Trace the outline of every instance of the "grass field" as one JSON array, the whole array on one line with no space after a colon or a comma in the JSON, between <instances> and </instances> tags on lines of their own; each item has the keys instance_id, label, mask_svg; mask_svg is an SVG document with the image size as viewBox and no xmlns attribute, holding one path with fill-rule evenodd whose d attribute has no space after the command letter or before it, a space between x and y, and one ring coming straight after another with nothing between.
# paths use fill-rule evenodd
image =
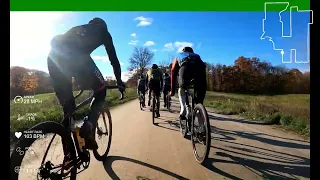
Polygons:
<instances>
[{"instance_id":1,"label":"grass field","mask_svg":"<svg viewBox=\"0 0 320 180\"><path fill-rule=\"evenodd\" d=\"M49 93L47 94L43 94L35 95L33 99L37 99L43 102L41 103L32 103L34 104L29 103L23 104L25 103L15 103L12 101L10 101L10 132L21 131L25 130L31 127L40 122L47 121L56 121L61 122L63 113L54 93ZM120 100L120 92L117 90L107 90L107 96L105 102L108 107L111 107L120 104L124 103L133 99L137 98L136 90L128 88L130 89L126 89L123 100ZM88 113L89 109L89 104L83 108L76 112L76 119L84 117ZM88 97L90 91L86 91L75 101L78 103L82 101ZM74 92L75 94L79 92Z\"/></svg>"},{"instance_id":2,"label":"grass field","mask_svg":"<svg viewBox=\"0 0 320 180\"><path fill-rule=\"evenodd\" d=\"M211 92L207 92L205 102L205 106L214 108L217 112L221 114L237 114L242 116L248 119L257 120L263 121L269 124L275 124L280 125L289 130L295 131L302 135L310 136L310 95L304 94L277 95L271 96L262 96L249 95L226 93Z\"/></svg>"}]
</instances>

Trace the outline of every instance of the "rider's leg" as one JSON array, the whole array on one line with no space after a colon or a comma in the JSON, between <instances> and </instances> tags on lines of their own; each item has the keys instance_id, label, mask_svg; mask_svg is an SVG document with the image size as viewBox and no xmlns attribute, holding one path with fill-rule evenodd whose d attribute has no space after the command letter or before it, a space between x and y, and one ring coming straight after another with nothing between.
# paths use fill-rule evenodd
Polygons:
<instances>
[{"instance_id":1,"label":"rider's leg","mask_svg":"<svg viewBox=\"0 0 320 180\"><path fill-rule=\"evenodd\" d=\"M190 69L186 66L182 66L179 70L179 76L178 80L179 86L178 92L180 105L181 108L180 113L180 118L185 119L187 116L188 118L189 112L187 111L189 111L186 105L186 98L189 98L186 96L185 89L186 85L190 82L190 76L191 78Z\"/></svg>"},{"instance_id":2,"label":"rider's leg","mask_svg":"<svg viewBox=\"0 0 320 180\"><path fill-rule=\"evenodd\" d=\"M156 113L158 118L160 115L160 97L161 91L160 84L157 88L156 86L154 90L155 91L156 99L156 104L157 102L156 107Z\"/></svg>"},{"instance_id":3,"label":"rider's leg","mask_svg":"<svg viewBox=\"0 0 320 180\"><path fill-rule=\"evenodd\" d=\"M164 107L166 107L167 103L167 96L168 92L167 87L164 87L163 90L163 97L164 103Z\"/></svg>"},{"instance_id":4,"label":"rider's leg","mask_svg":"<svg viewBox=\"0 0 320 180\"><path fill-rule=\"evenodd\" d=\"M98 119L102 110L106 95L106 91L104 83L104 79L100 71L90 56L81 56L79 62L82 62L84 65L77 69L77 75L75 78L76 80L79 79L79 82L82 88L87 89L92 89L94 92L94 97L90 105L90 110L88 120L84 122L80 132L81 136L85 138L86 142L86 147L89 149L94 149L98 148L97 144L95 140L95 132Z\"/></svg>"},{"instance_id":5,"label":"rider's leg","mask_svg":"<svg viewBox=\"0 0 320 180\"><path fill-rule=\"evenodd\" d=\"M145 90L144 88L141 92L143 96L143 104L145 107Z\"/></svg>"},{"instance_id":6,"label":"rider's leg","mask_svg":"<svg viewBox=\"0 0 320 180\"><path fill-rule=\"evenodd\" d=\"M62 63L65 61L57 60L58 57L53 55L51 52L49 56L47 59L48 69L50 76L52 85L55 91L58 100L63 109L64 113L64 115L66 115L74 110L76 105L75 102L73 95L72 88L72 78L64 73L62 72L60 68L57 67L62 66L66 67L64 66L66 65ZM63 149L65 155L69 153L66 150L66 145L67 145L64 139L62 139ZM65 127L69 126L69 119L64 119L66 120L62 123Z\"/></svg>"},{"instance_id":7,"label":"rider's leg","mask_svg":"<svg viewBox=\"0 0 320 180\"><path fill-rule=\"evenodd\" d=\"M150 106L151 94L151 90L152 92L151 87L152 89L151 82L149 82L148 85L149 90L148 93L148 106Z\"/></svg>"}]
</instances>

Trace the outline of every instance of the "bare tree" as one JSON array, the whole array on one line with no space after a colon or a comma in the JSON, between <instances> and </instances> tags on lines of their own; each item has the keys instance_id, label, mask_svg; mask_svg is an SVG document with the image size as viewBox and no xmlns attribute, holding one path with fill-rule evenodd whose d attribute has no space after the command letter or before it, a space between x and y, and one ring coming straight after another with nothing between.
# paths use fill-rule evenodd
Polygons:
<instances>
[{"instance_id":1,"label":"bare tree","mask_svg":"<svg viewBox=\"0 0 320 180\"><path fill-rule=\"evenodd\" d=\"M152 61L155 54L146 47L135 47L133 52L130 58L129 59L130 66L129 67L129 71L132 71L136 69L138 74L144 74L146 70L146 67L151 64Z\"/></svg>"}]
</instances>

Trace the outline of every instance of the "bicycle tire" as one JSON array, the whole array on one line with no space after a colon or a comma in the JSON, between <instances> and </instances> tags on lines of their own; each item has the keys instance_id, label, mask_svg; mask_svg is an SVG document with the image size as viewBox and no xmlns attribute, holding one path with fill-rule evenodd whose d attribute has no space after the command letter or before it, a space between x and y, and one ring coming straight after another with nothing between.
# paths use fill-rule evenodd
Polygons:
<instances>
[{"instance_id":1,"label":"bicycle tire","mask_svg":"<svg viewBox=\"0 0 320 180\"><path fill-rule=\"evenodd\" d=\"M40 123L29 129L28 131L42 131L43 134L48 134L50 133L57 134L62 137L61 138L65 140L68 145L66 147L71 156L71 160L72 158L75 163L76 161L76 152L74 144L71 135L63 125L59 123L51 121L45 121L47 122ZM15 172L15 167L20 166L22 162L25 155L25 154L21 155L15 151L13 151L10 158L10 179L13 180L18 180L20 174ZM15 146L15 148L18 147L23 148L30 147L36 139L37 138L26 138L22 135L19 140ZM77 172L77 168L78 167L74 166L71 168L70 175L70 180L76 180ZM40 168L41 164L39 167Z\"/></svg>"},{"instance_id":2,"label":"bicycle tire","mask_svg":"<svg viewBox=\"0 0 320 180\"><path fill-rule=\"evenodd\" d=\"M156 103L155 102L155 98L156 97L152 96L152 123L155 124L155 105Z\"/></svg>"},{"instance_id":3,"label":"bicycle tire","mask_svg":"<svg viewBox=\"0 0 320 180\"><path fill-rule=\"evenodd\" d=\"M108 141L107 147L105 152L101 156L98 152L98 150L93 150L93 153L95 157L98 161L104 161L107 157L110 150L112 138L112 117L109 109L105 107L104 112L107 116L106 116L103 114L102 116L104 121L104 125L107 127L105 128L109 127L108 132L109 132ZM97 124L97 129L98 127L98 122Z\"/></svg>"},{"instance_id":4,"label":"bicycle tire","mask_svg":"<svg viewBox=\"0 0 320 180\"><path fill-rule=\"evenodd\" d=\"M167 103L167 108L169 112L170 110L171 104L170 100L170 96L168 94L167 97L167 101L166 99Z\"/></svg>"},{"instance_id":5,"label":"bicycle tire","mask_svg":"<svg viewBox=\"0 0 320 180\"><path fill-rule=\"evenodd\" d=\"M184 138L186 138L187 134L187 120L181 120L179 117L180 131L181 133ZM182 121L186 122L185 123L185 125L182 124Z\"/></svg>"},{"instance_id":6,"label":"bicycle tire","mask_svg":"<svg viewBox=\"0 0 320 180\"><path fill-rule=\"evenodd\" d=\"M191 139L193 150L194 155L197 162L201 164L207 159L210 151L211 143L211 133L210 124L207 112L205 108L202 104L196 104L194 108L194 112L191 125L192 129L191 127L192 134L191 132ZM193 130L194 132L194 124L195 114L198 110L199 111L204 123L204 125L206 132L206 137L205 144L206 142L205 152L203 157L199 157L197 152L196 149L194 140L193 136L194 136Z\"/></svg>"}]
</instances>

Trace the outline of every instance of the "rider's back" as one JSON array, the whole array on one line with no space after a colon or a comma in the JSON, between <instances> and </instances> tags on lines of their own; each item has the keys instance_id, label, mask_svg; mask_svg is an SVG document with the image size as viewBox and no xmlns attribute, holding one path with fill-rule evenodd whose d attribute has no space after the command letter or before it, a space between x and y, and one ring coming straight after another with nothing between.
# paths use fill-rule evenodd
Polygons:
<instances>
[{"instance_id":1,"label":"rider's back","mask_svg":"<svg viewBox=\"0 0 320 180\"><path fill-rule=\"evenodd\" d=\"M148 76L149 82L151 80L155 80L160 81L161 79L162 74L160 70L161 69L153 69L151 68L148 72Z\"/></svg>"},{"instance_id":2,"label":"rider's back","mask_svg":"<svg viewBox=\"0 0 320 180\"><path fill-rule=\"evenodd\" d=\"M84 25L76 26L72 28L64 34L63 35L59 35L53 38L51 44L62 45L68 46L68 48L72 50L73 49L77 51L85 54L89 54L101 45L106 44L107 36L109 33L106 28L101 27L93 24L86 24Z\"/></svg>"}]
</instances>

